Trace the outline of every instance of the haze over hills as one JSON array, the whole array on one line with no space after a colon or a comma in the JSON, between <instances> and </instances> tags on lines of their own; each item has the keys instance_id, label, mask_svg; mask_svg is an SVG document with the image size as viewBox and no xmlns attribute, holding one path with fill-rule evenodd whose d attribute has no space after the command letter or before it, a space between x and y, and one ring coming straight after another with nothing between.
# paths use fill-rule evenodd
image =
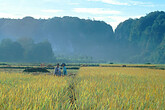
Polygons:
<instances>
[{"instance_id":1,"label":"haze over hills","mask_svg":"<svg viewBox=\"0 0 165 110\"><path fill-rule=\"evenodd\" d=\"M130 57L129 61L134 62L148 62L161 63L165 63L165 12L161 11L162 12L157 11L156 12L152 12L145 16L146 17L142 17L139 19L129 19L119 24L115 31L115 38L118 43L124 48L125 48L123 52L122 50L121 52L123 55L123 59L127 59L128 55Z\"/></svg>"},{"instance_id":2,"label":"haze over hills","mask_svg":"<svg viewBox=\"0 0 165 110\"><path fill-rule=\"evenodd\" d=\"M28 50L28 48L31 44L38 44L41 42L40 47L43 43L45 45L43 49L49 48L53 48L54 55L73 56L87 56L92 57L95 59L103 59L107 61L125 63L144 63L148 62L155 63L165 63L165 12L155 11L157 12L152 12L143 17L139 19L129 19L119 24L114 33L111 26L102 21L80 19L76 17L70 17L66 16L61 18L56 17L49 19L35 19L31 17L26 17L22 19L10 19L0 18L0 40L4 39L9 38L21 45L23 49ZM50 54L51 57L53 56L51 50L49 49ZM23 51L23 55L28 52ZM31 57L34 51L31 51ZM0 52L0 59L2 59L1 54ZM32 38L35 41L32 43ZM51 46L47 43L50 42ZM2 42L0 47L2 48ZM33 50L30 47L29 50ZM43 51L42 49L39 51ZM44 56L48 56L48 54Z\"/></svg>"}]
</instances>

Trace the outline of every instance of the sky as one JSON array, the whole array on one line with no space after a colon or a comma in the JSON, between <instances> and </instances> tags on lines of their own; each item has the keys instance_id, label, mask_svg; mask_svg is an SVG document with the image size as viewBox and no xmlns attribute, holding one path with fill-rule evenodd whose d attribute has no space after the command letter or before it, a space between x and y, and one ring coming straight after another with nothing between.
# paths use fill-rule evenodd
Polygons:
<instances>
[{"instance_id":1,"label":"sky","mask_svg":"<svg viewBox=\"0 0 165 110\"><path fill-rule=\"evenodd\" d=\"M97 20L104 21L108 24L109 24L115 29L119 23L125 21L126 19L133 18L139 18L146 15L147 14L154 11L165 11L165 0L0 0L0 18L22 18L26 16L31 16L35 18L43 18L45 19L55 17L71 16L86 19Z\"/></svg>"}]
</instances>

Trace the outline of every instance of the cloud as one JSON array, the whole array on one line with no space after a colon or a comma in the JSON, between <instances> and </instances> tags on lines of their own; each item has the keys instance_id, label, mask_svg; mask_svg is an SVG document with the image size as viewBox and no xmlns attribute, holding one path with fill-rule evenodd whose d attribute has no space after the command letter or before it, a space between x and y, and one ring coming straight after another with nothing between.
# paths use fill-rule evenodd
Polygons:
<instances>
[{"instance_id":1,"label":"cloud","mask_svg":"<svg viewBox=\"0 0 165 110\"><path fill-rule=\"evenodd\" d=\"M78 13L82 13L95 14L120 14L120 11L110 10L105 9L101 8L74 8L73 11Z\"/></svg>"},{"instance_id":2,"label":"cloud","mask_svg":"<svg viewBox=\"0 0 165 110\"><path fill-rule=\"evenodd\" d=\"M109 4L116 5L130 5L128 3L124 3L116 0L87 0L90 1L97 1Z\"/></svg>"},{"instance_id":3,"label":"cloud","mask_svg":"<svg viewBox=\"0 0 165 110\"><path fill-rule=\"evenodd\" d=\"M75 3L77 2L73 3L69 3L69 5L80 5L80 3Z\"/></svg>"},{"instance_id":4,"label":"cloud","mask_svg":"<svg viewBox=\"0 0 165 110\"><path fill-rule=\"evenodd\" d=\"M138 1L128 0L129 5L133 5L136 6L134 5L139 6L146 6L153 7L155 5L153 3L149 2L144 2Z\"/></svg>"},{"instance_id":5,"label":"cloud","mask_svg":"<svg viewBox=\"0 0 165 110\"><path fill-rule=\"evenodd\" d=\"M0 11L0 18L8 18L17 19L21 19L27 16L30 16L37 19L43 18L44 19L52 18L53 16L44 15L42 14L27 14L29 15L25 14L20 14L12 13L14 14L8 13L1 13Z\"/></svg>"},{"instance_id":6,"label":"cloud","mask_svg":"<svg viewBox=\"0 0 165 110\"><path fill-rule=\"evenodd\" d=\"M123 22L128 19L130 18L135 19L135 18L139 18L143 15L140 15L136 16L108 16L109 20L109 21L106 22L111 25L113 27L114 31L118 25L122 22Z\"/></svg>"},{"instance_id":7,"label":"cloud","mask_svg":"<svg viewBox=\"0 0 165 110\"><path fill-rule=\"evenodd\" d=\"M51 13L56 13L64 11L62 10L49 9L44 9L46 10L41 10L42 12Z\"/></svg>"},{"instance_id":8,"label":"cloud","mask_svg":"<svg viewBox=\"0 0 165 110\"><path fill-rule=\"evenodd\" d=\"M112 26L113 30L115 30L119 23L120 23L126 20L127 18L128 20L128 17L114 16L103 16L99 17L94 17L95 20L99 20L104 21L108 24Z\"/></svg>"},{"instance_id":9,"label":"cloud","mask_svg":"<svg viewBox=\"0 0 165 110\"><path fill-rule=\"evenodd\" d=\"M104 21L108 24L112 26L113 30L117 29L116 28L119 24L119 23L123 22L128 19L130 18L135 19L135 18L139 18L143 15L133 16L119 16L114 15L110 16L102 16L94 17L94 20L99 20Z\"/></svg>"},{"instance_id":10,"label":"cloud","mask_svg":"<svg viewBox=\"0 0 165 110\"><path fill-rule=\"evenodd\" d=\"M18 15L11 14L7 13L1 13L0 11L0 18L22 18L22 16Z\"/></svg>"},{"instance_id":11,"label":"cloud","mask_svg":"<svg viewBox=\"0 0 165 110\"><path fill-rule=\"evenodd\" d=\"M59 2L61 0L42 0L45 2Z\"/></svg>"},{"instance_id":12,"label":"cloud","mask_svg":"<svg viewBox=\"0 0 165 110\"><path fill-rule=\"evenodd\" d=\"M124 2L121 0L87 0L90 1L101 2L114 5L118 5L129 6L136 6L134 5L141 6L147 6L152 7L155 5L153 3L149 2L144 2L132 0L124 0Z\"/></svg>"}]
</instances>

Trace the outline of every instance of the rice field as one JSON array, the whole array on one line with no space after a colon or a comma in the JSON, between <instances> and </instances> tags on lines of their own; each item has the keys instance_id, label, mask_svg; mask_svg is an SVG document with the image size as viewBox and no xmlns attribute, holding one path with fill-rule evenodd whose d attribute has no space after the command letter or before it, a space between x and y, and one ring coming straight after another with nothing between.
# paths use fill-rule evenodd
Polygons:
<instances>
[{"instance_id":1,"label":"rice field","mask_svg":"<svg viewBox=\"0 0 165 110\"><path fill-rule=\"evenodd\" d=\"M84 67L82 68L81 68L78 75L76 76L79 78L79 82L77 86L77 98L76 102L80 109L117 109L126 110L131 109L129 110L136 109L147 109L152 110L150 109L159 110L164 110L165 108L165 71L163 70L158 70L142 68L130 68L108 67Z\"/></svg>"},{"instance_id":2,"label":"rice field","mask_svg":"<svg viewBox=\"0 0 165 110\"><path fill-rule=\"evenodd\" d=\"M133 68L125 67L127 68L117 67L81 67L79 71L68 71L70 72L74 72L78 75L74 76L62 77L58 77L51 75L44 75L42 74L38 75L26 74L19 72L5 71L7 72L0 71L0 109L3 110L10 109L8 110L21 109L21 110L28 109L46 110L71 109L86 110L90 109L107 110L112 109L129 110L135 109L161 110L165 110L165 70L152 69L142 68Z\"/></svg>"},{"instance_id":3,"label":"rice field","mask_svg":"<svg viewBox=\"0 0 165 110\"><path fill-rule=\"evenodd\" d=\"M67 86L67 78L65 77L58 77L50 75L44 76L46 75L38 75L34 76L34 75L21 74L15 73L16 74L6 73L2 73L1 71L0 76L0 98L1 96L0 102L0 106L1 110L5 110L7 109L11 110L22 109L20 110L44 109L42 110L50 109L54 110L55 109L67 109L67 107L69 108L70 103L69 105L68 97L66 93L67 92L65 89Z\"/></svg>"}]
</instances>

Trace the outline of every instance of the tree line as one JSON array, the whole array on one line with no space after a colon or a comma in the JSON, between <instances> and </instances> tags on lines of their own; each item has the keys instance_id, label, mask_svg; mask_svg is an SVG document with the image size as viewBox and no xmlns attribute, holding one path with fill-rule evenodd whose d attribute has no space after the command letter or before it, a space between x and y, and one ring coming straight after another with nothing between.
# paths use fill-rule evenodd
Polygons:
<instances>
[{"instance_id":1,"label":"tree line","mask_svg":"<svg viewBox=\"0 0 165 110\"><path fill-rule=\"evenodd\" d=\"M16 41L12 41L11 39L3 39L0 44L0 61L3 62L51 62L55 60L54 54L52 50L51 44L47 41L43 41L43 42L36 43L31 39L20 39Z\"/></svg>"},{"instance_id":2,"label":"tree line","mask_svg":"<svg viewBox=\"0 0 165 110\"><path fill-rule=\"evenodd\" d=\"M103 60L108 62L127 63L165 63L165 12L161 11L156 11L148 14L138 19L129 19L125 21L120 23L117 27L113 33L112 27L108 24L102 21L91 20L87 19L80 19L76 17L67 17L69 16L61 17L56 17L48 19L35 19L31 17L26 17L22 19L0 19L0 38L1 42L0 47L0 61L17 61L36 62L51 61L55 60L66 61L71 61L78 62L82 61L82 58L76 58L75 56L86 56L89 58L84 58L83 61L88 62L94 60ZM13 40L3 40L5 38L9 38ZM48 39L50 41L44 41L44 39ZM61 55L66 58L61 58L60 54ZM21 36L29 36L26 38ZM54 50L55 58L52 50ZM67 56L73 56L72 58ZM15 51L19 51L15 53Z\"/></svg>"},{"instance_id":3,"label":"tree line","mask_svg":"<svg viewBox=\"0 0 165 110\"><path fill-rule=\"evenodd\" d=\"M141 63L145 62L160 63L165 63L165 12L161 11L155 11L157 12L152 12L143 17L142 17L139 19L129 19L119 24L115 31L115 37L119 44L120 42L120 48L123 47L125 48L125 52L123 52L123 57L125 54L125 59L127 59L127 61L137 62Z\"/></svg>"}]
</instances>

